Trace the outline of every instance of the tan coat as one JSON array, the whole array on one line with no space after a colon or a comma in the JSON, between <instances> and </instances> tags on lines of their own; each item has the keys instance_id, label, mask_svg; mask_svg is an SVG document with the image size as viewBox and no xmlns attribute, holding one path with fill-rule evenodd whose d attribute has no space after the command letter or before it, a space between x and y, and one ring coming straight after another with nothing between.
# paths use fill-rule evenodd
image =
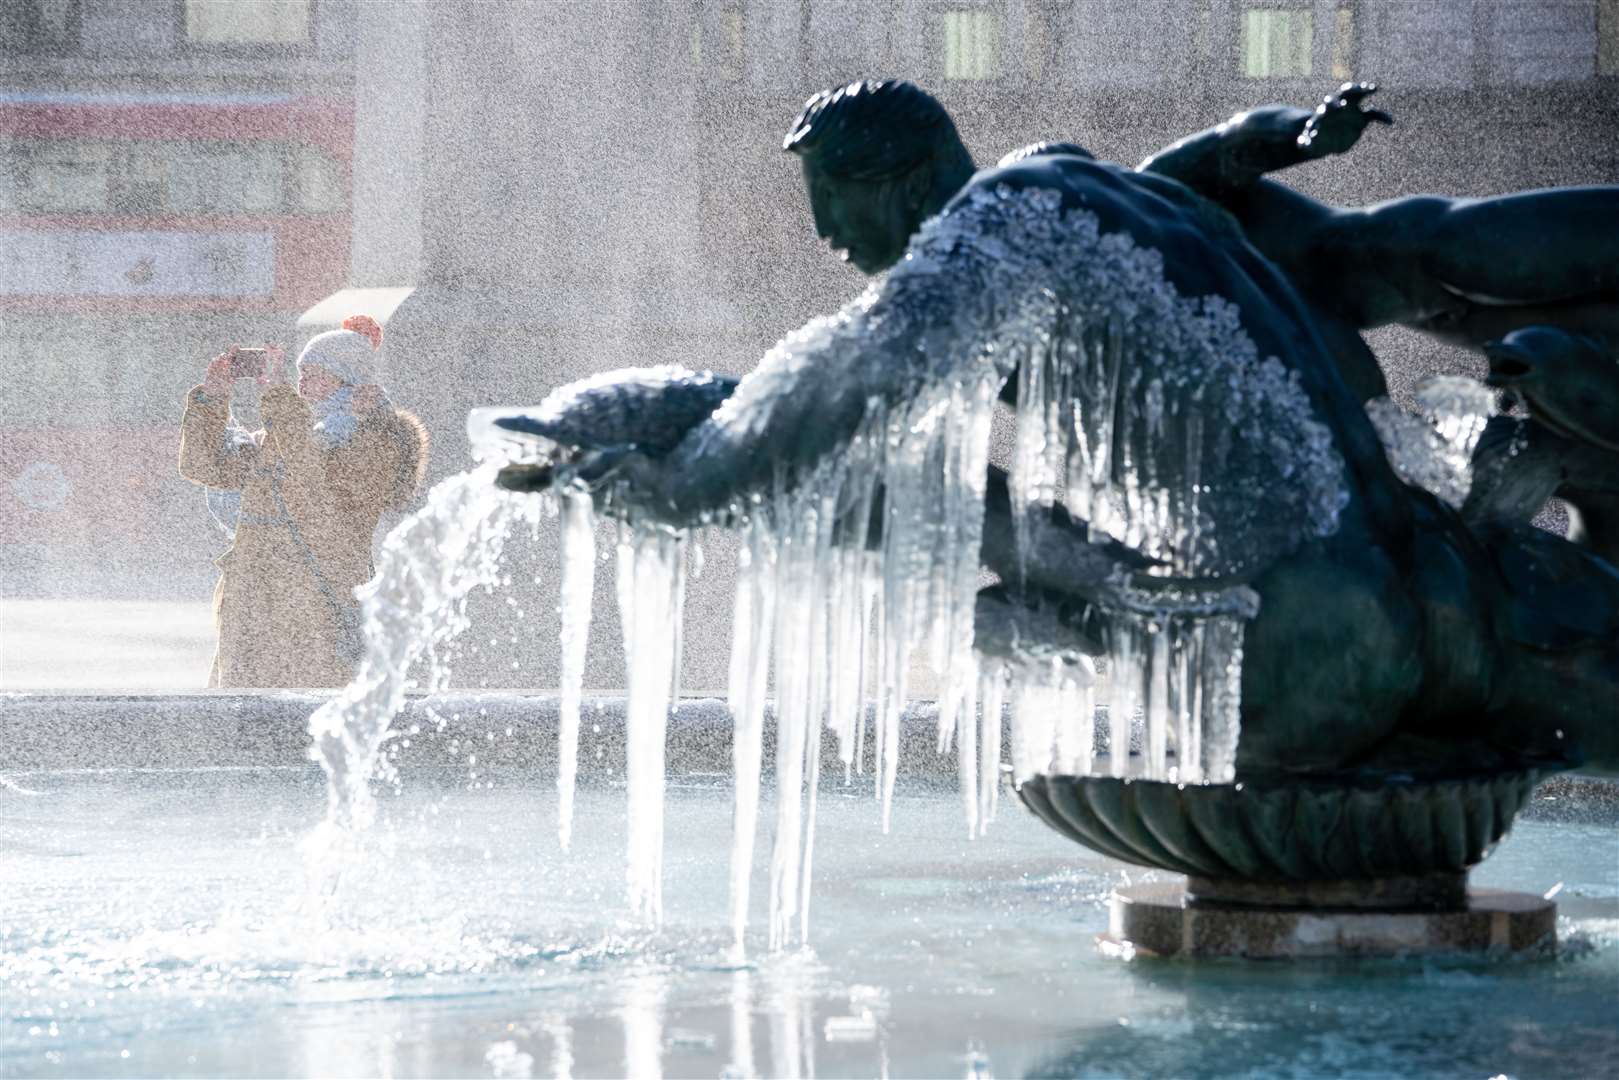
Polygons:
<instances>
[{"instance_id":1,"label":"tan coat","mask_svg":"<svg viewBox=\"0 0 1619 1080\"><path fill-rule=\"evenodd\" d=\"M371 549L376 528L384 512L403 507L419 485L426 466L427 433L410 413L382 406L366 415L345 447L324 449L313 434L311 407L287 385L266 389L259 406L267 428L255 433L253 443L227 447L228 402L210 400L199 385L189 393L182 425L179 471L186 479L216 489L241 491L240 514L232 547L215 562L222 570L214 597L218 644L209 685L222 688L343 686L352 676L352 664L338 653L340 615L293 536L275 496L276 490L338 605L355 609L354 589L372 576Z\"/></svg>"}]
</instances>

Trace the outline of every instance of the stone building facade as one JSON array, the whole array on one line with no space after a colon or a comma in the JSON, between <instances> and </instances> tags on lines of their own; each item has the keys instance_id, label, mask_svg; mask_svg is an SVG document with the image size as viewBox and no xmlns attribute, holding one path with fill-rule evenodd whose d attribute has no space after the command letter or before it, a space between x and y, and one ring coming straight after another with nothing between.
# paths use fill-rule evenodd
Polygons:
<instances>
[{"instance_id":1,"label":"stone building facade","mask_svg":"<svg viewBox=\"0 0 1619 1080\"><path fill-rule=\"evenodd\" d=\"M1361 204L1418 191L1478 195L1551 185L1619 182L1619 0L722 0L434 3L362 3L355 0L10 0L0 21L0 117L38 95L310 98L351 117L352 145L341 163L342 231L315 293L290 304L214 305L206 311L142 310L0 295L0 373L9 385L46 378L88 352L103 365L66 383L100 380L102 426L159 426L203 359L224 340L276 338L292 344L357 309L387 321L391 388L434 429L436 477L465 467L464 412L478 404L536 401L559 382L620 365L670 363L743 372L783 333L854 295L863 282L816 241L795 161L779 150L782 135L808 94L858 77L907 77L944 100L980 163L1040 138L1079 141L1104 158L1128 163L1245 108L1276 101L1307 105L1347 78L1377 81L1397 126L1373 131L1351 156L1296 169L1286 179L1319 198ZM32 588L78 573L39 509L5 507L8 574ZM686 686L715 689L723 682L726 560L719 541L688 610L715 637L692 636ZM166 507L135 540L197 556L201 500L165 487ZM1395 332L1378 332L1373 345L1396 366L1394 384L1468 361ZM73 215L30 216L14 204L23 160L13 135L4 150L13 203L0 202L0 230L69 228ZM58 388L25 417L6 405L0 423L58 430L77 423ZM530 612L550 612L555 588L543 539L529 569L545 582L520 602ZM509 664L506 650L468 666L470 681L499 682ZM622 685L612 648L592 662L595 686ZM7 454L0 500L14 499L22 458ZM521 672L529 686L555 682L550 660ZM605 615L595 637L610 644L617 632ZM116 380L137 371L138 393ZM176 575L187 590L206 574ZM131 218L116 229L151 233ZM15 567L44 566L24 582ZM138 574L135 589L164 586Z\"/></svg>"}]
</instances>

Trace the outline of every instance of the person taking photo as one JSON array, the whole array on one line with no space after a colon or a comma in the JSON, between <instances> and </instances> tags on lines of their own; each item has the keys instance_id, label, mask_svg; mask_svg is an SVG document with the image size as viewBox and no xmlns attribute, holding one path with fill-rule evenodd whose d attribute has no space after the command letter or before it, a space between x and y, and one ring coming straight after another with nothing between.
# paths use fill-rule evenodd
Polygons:
<instances>
[{"instance_id":1,"label":"person taking photo","mask_svg":"<svg viewBox=\"0 0 1619 1080\"><path fill-rule=\"evenodd\" d=\"M393 407L378 377L382 328L368 316L351 316L336 330L313 337L297 359L297 387L286 384L284 358L279 349L252 350L233 345L209 364L203 382L188 392L182 426L178 471L188 480L215 490L240 492L232 546L215 561L221 571L213 599L218 642L208 685L216 688L336 687L348 683L364 646L354 589L372 576L372 538L383 514L406 506L425 475L428 449L427 430L413 414ZM237 423L229 408L233 384L246 378L257 382L262 429L250 432Z\"/></svg>"}]
</instances>

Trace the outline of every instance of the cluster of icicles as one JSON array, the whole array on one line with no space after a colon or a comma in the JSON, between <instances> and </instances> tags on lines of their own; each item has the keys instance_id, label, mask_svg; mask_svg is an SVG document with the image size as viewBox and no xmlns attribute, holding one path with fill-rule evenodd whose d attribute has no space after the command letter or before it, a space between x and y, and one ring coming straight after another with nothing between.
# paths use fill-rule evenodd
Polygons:
<instances>
[{"instance_id":1,"label":"cluster of icicles","mask_svg":"<svg viewBox=\"0 0 1619 1080\"><path fill-rule=\"evenodd\" d=\"M775 820L769 878L769 943L777 949L808 937L817 799L825 738L834 737L845 775L862 767L869 738L882 830L888 831L913 654L922 651L939 677L938 751L956 750L966 832L978 836L994 816L1001 782L1005 707L1010 704L1010 763L1015 783L1039 774L1106 774L1180 782L1225 782L1232 775L1238 731L1242 619L1204 610L1112 613L1103 668L1031 650L1027 656L982 656L973 649L989 428L997 381L954 383L929 406L870 417L842 455L752 503L742 528L727 694L734 721L734 829L730 873L731 922L739 944L746 927L758 824L767 700L773 689ZM620 526L619 593L629 671L630 901L647 920L659 919L664 729L680 655L677 632L685 538L656 524ZM564 497L564 534L587 539L591 503L578 495ZM589 614L587 591L562 612L566 640L577 643ZM589 562L583 539L565 544L564 594L572 594L572 559ZM881 537L866 537L863 526L877 511ZM1130 754L1132 729L1142 731L1140 754ZM565 686L564 702L577 702L578 686Z\"/></svg>"},{"instance_id":2,"label":"cluster of icicles","mask_svg":"<svg viewBox=\"0 0 1619 1080\"><path fill-rule=\"evenodd\" d=\"M736 730L730 922L741 946L759 817L767 698L775 699L775 824L769 878L769 944L776 949L806 938L823 739L834 737L846 770L860 767L870 738L882 827L888 829L912 656L922 649L940 678L938 747L957 751L967 831L977 835L994 816L1003 763L1003 707L1009 708L1012 778L1099 773L1184 783L1229 782L1235 762L1244 615L1235 607L1167 588L1124 610L1106 610L1098 663L1039 650L986 657L974 650L991 418L1001 382L1016 369L1018 437L1010 476L1017 552L1032 550L1058 502L1177 578L1211 582L1333 529L1344 498L1340 462L1293 377L1275 360L1258 356L1229 304L1175 295L1155 254L1099 234L1089 214L1063 213L1047 192L995 193L926 227L906 262L842 312L785 339L725 408L814 379L856 381L885 368L872 357L886 349L909 370L902 393L872 388L858 429L832 453L730 509L742 537L728 686ZM584 660L594 572L595 508L590 495L569 490L541 497L498 494L486 466L440 485L424 510L395 530L364 600L371 646L357 682L311 720L320 756L332 776L333 810L363 821L367 782L416 653L453 627L467 591L498 579L498 536L542 505L560 515L563 560L559 834L565 847L570 835ZM687 535L633 516L620 522L617 576L627 664L628 895L632 909L652 925L660 922L666 727L677 686Z\"/></svg>"}]
</instances>

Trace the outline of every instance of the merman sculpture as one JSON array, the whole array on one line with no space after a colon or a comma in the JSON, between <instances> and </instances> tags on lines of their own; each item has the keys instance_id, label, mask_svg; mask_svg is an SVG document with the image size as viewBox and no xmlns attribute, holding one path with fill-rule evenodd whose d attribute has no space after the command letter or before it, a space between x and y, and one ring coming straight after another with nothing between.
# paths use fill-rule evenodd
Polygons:
<instances>
[{"instance_id":1,"label":"merman sculpture","mask_svg":"<svg viewBox=\"0 0 1619 1080\"><path fill-rule=\"evenodd\" d=\"M857 84L813 98L786 140L801 157L818 231L878 281L843 311L787 338L677 443L637 448L633 439L505 474L513 488L561 481L599 490L618 513L651 528L733 521L773 529L777 551L801 544L812 584L828 550L879 550L886 591L931 574L930 610L955 625L981 558L1003 579L997 600L1062 610L1113 672L1146 671L1145 691L1127 702L1169 714L1241 714L1233 773L1193 773L1186 731L1174 738L1185 778L1220 781L1203 787L1068 774L1090 745L1018 747L1025 800L1055 826L1105 852L1215 880L1412 878L1444 871L1436 893L1395 891L1398 902L1456 903L1456 875L1487 851L1540 774L1563 767L1619 772L1619 570L1596 554L1498 513L1468 517L1396 477L1362 405L1370 379L1344 345L1361 325L1262 256L1232 217L1176 179L1098 162L1056 143L978 173L939 103L906 83ZM997 395L1018 408L1020 450L1008 477L986 474L987 406ZM1585 328L1611 316L1605 277L1570 303ZM1496 222L1528 227L1558 195L1489 207ZM1613 213L1619 191L1585 188L1579 199L1592 213ZM1360 113L1357 93L1314 115L1316 122ZM1540 321L1553 297L1525 296L1519 315ZM1602 437L1600 421L1562 426L1576 438ZM1454 325L1494 325L1496 303ZM1429 234L1440 255L1466 261L1440 233ZM1126 750L1114 715L1113 759ZM1240 701L1220 683L1240 677ZM918 550L948 565L929 571ZM1336 236L1354 254L1353 229Z\"/></svg>"},{"instance_id":2,"label":"merman sculpture","mask_svg":"<svg viewBox=\"0 0 1619 1080\"><path fill-rule=\"evenodd\" d=\"M1619 475L1617 444L1566 418L1587 403L1619 401L1619 264L1610 238L1619 234L1619 188L1594 186L1534 191L1478 200L1415 195L1360 208L1329 207L1267 178L1266 174L1353 147L1367 123L1393 123L1387 113L1359 108L1375 86L1347 83L1313 110L1274 106L1248 111L1148 158L1139 168L1174 177L1232 212L1259 251L1285 271L1314 310L1314 324L1333 348L1345 377L1367 400L1386 392L1357 331L1395 323L1489 355L1494 384L1523 398L1531 418L1498 417L1480 444L1475 467L1485 480L1462 511L1469 520L1528 520L1553 493L1571 508L1571 538L1612 561L1619 548L1613 476Z\"/></svg>"}]
</instances>

